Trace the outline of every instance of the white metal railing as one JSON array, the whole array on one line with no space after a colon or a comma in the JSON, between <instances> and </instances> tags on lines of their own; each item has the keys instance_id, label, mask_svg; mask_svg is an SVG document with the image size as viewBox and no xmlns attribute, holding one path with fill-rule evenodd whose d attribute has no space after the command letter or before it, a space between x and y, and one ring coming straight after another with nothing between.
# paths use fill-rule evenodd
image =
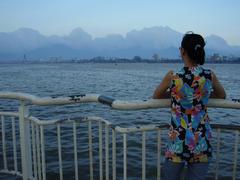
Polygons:
<instances>
[{"instance_id":1,"label":"white metal railing","mask_svg":"<svg viewBox=\"0 0 240 180\"><path fill-rule=\"evenodd\" d=\"M30 116L28 108L30 104L39 105L61 105L75 103L98 102L109 105L113 108L117 109L126 110L169 107L171 101L167 100L129 101L119 101L108 97L95 94L87 95L79 95L57 98L40 98L27 94L3 92L0 95L0 99L14 99L20 101L19 112L0 112L1 120L1 129L2 141L0 144L2 148L3 167L0 172L21 176L25 179L47 179L46 159L47 153L46 145L48 136L46 134L47 128L51 126L56 128L57 140L57 149L58 155L56 161L58 161L59 179L64 179L63 155L62 138L63 129L67 125L71 125L72 131L72 140L73 148L72 153L75 179L81 179L80 175L79 160L81 157L79 154L80 149L78 141L79 136L77 130L78 126L85 123L87 128L85 136L88 138L87 146L88 144L89 175L89 179L111 179L116 180L119 174L123 177L119 179L127 179L128 175L128 140L129 134L142 133L141 140L141 177L143 180L148 178L146 169L147 165L146 158L147 153L146 148L147 145L146 136L148 132L157 132L156 138L157 142L156 147L157 156L156 169L156 178L159 180L161 177L161 158L163 142L163 138L161 132L169 126L165 124L162 124L125 128L114 125L100 117L83 117L71 119L57 120L39 120L38 118ZM221 147L220 136L223 130L228 130L235 133L235 141L233 149L233 164L232 179L236 179L238 171L237 168L237 159L239 152L238 148L240 126L212 125L217 131L217 146L215 172L215 179L218 179L219 174L220 152ZM208 107L214 107L240 109L240 104L238 100L231 101L229 100L210 100ZM12 144L11 149L12 156L9 158L13 160L13 168L11 169L8 163L10 151L6 146L6 134L12 130L11 135ZM118 162L119 156L116 151L122 148L122 164L120 168ZM98 147L94 146L94 136L98 136ZM97 157L98 161L98 171L95 167L96 151L98 151ZM120 134L122 137L122 145L118 148L119 140ZM97 126L98 133L92 128ZM10 124L11 128L6 129L7 124ZM21 152L21 156L18 156L19 152ZM98 173L96 176L96 170Z\"/></svg>"}]
</instances>

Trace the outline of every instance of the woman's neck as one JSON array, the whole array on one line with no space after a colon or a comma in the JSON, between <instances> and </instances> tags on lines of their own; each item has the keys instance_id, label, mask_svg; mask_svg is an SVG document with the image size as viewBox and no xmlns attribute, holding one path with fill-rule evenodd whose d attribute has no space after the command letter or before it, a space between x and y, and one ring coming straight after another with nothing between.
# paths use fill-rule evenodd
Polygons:
<instances>
[{"instance_id":1,"label":"woman's neck","mask_svg":"<svg viewBox=\"0 0 240 180\"><path fill-rule=\"evenodd\" d=\"M199 66L197 64L192 62L190 59L185 58L183 59L184 63L184 67L190 67L188 68Z\"/></svg>"}]
</instances>

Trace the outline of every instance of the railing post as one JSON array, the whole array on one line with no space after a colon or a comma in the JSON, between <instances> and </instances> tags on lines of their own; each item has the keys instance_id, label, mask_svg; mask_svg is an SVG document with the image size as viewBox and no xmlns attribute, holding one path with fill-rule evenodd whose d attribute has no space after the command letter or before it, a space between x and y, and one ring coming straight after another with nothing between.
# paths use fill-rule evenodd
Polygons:
<instances>
[{"instance_id":1,"label":"railing post","mask_svg":"<svg viewBox=\"0 0 240 180\"><path fill-rule=\"evenodd\" d=\"M123 179L126 180L127 180L127 135L125 132L123 135Z\"/></svg>"},{"instance_id":2,"label":"railing post","mask_svg":"<svg viewBox=\"0 0 240 180\"><path fill-rule=\"evenodd\" d=\"M115 129L112 129L112 180L116 180L116 133Z\"/></svg>"},{"instance_id":3,"label":"railing post","mask_svg":"<svg viewBox=\"0 0 240 180\"><path fill-rule=\"evenodd\" d=\"M107 124L105 126L105 171L106 175L105 179L108 180L109 180L109 128Z\"/></svg>"},{"instance_id":4,"label":"railing post","mask_svg":"<svg viewBox=\"0 0 240 180\"><path fill-rule=\"evenodd\" d=\"M88 142L89 146L89 154L90 168L90 180L93 180L93 154L92 139L92 122L90 121L88 121L88 132L89 144Z\"/></svg>"},{"instance_id":5,"label":"railing post","mask_svg":"<svg viewBox=\"0 0 240 180\"><path fill-rule=\"evenodd\" d=\"M146 178L146 133L144 130L142 133L142 180L145 180Z\"/></svg>"},{"instance_id":6,"label":"railing post","mask_svg":"<svg viewBox=\"0 0 240 180\"><path fill-rule=\"evenodd\" d=\"M221 130L219 127L217 130L217 146L216 161L216 165L215 176L215 180L218 180L219 167L220 153L220 136Z\"/></svg>"},{"instance_id":7,"label":"railing post","mask_svg":"<svg viewBox=\"0 0 240 180\"><path fill-rule=\"evenodd\" d=\"M30 133L30 129L29 122L27 121L25 121L25 116L29 115L28 114L28 109L25 105L25 103L24 101L20 101L19 114L19 120L20 136L20 140L21 158L22 170L23 180L26 180L32 177L32 161L31 152Z\"/></svg>"},{"instance_id":8,"label":"railing post","mask_svg":"<svg viewBox=\"0 0 240 180\"><path fill-rule=\"evenodd\" d=\"M103 180L103 148L102 133L102 123L103 122L99 121L99 180Z\"/></svg>"},{"instance_id":9,"label":"railing post","mask_svg":"<svg viewBox=\"0 0 240 180\"><path fill-rule=\"evenodd\" d=\"M239 134L239 131L238 130L234 131L236 132L235 137L234 153L233 168L233 180L236 180L237 170L237 163L238 149Z\"/></svg>"},{"instance_id":10,"label":"railing post","mask_svg":"<svg viewBox=\"0 0 240 180\"><path fill-rule=\"evenodd\" d=\"M4 116L1 116L2 126L2 144L3 158L4 170L8 171L6 170L8 169L7 166L7 162L6 149L5 134L5 121Z\"/></svg>"},{"instance_id":11,"label":"railing post","mask_svg":"<svg viewBox=\"0 0 240 180\"><path fill-rule=\"evenodd\" d=\"M160 180L161 178L161 148L162 150L161 145L161 131L159 128L157 135L157 180Z\"/></svg>"}]
</instances>

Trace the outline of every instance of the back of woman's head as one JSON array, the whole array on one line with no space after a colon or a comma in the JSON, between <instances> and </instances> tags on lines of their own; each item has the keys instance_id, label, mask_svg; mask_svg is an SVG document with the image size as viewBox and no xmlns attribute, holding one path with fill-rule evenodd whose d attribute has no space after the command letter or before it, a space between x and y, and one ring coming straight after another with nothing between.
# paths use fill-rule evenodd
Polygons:
<instances>
[{"instance_id":1,"label":"back of woman's head","mask_svg":"<svg viewBox=\"0 0 240 180\"><path fill-rule=\"evenodd\" d=\"M204 48L205 44L204 38L201 35L192 33L186 33L183 38L181 43L181 47L186 51L189 57L194 63L198 64L203 65L205 61L205 52Z\"/></svg>"}]
</instances>

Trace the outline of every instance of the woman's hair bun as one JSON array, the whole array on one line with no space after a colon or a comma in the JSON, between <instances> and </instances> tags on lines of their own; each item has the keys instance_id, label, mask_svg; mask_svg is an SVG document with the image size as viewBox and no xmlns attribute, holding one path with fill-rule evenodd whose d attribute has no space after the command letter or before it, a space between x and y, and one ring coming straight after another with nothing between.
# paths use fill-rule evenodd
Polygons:
<instances>
[{"instance_id":1,"label":"woman's hair bun","mask_svg":"<svg viewBox=\"0 0 240 180\"><path fill-rule=\"evenodd\" d=\"M183 38L181 43L181 47L186 51L191 60L195 62L197 64L203 65L205 61L205 52L204 48L205 44L204 38L200 35L199 34L195 34L192 32L188 33L186 33Z\"/></svg>"}]
</instances>

